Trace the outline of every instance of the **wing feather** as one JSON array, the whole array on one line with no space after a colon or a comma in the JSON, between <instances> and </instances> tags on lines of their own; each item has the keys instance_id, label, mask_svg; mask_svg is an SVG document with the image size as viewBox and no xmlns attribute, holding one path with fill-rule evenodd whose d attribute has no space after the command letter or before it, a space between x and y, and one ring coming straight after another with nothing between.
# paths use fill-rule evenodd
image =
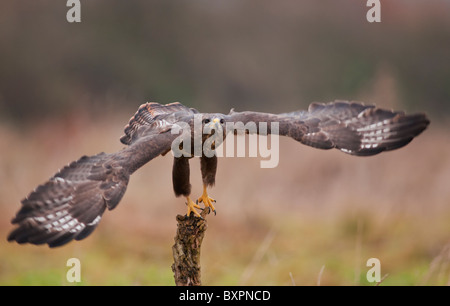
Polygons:
<instances>
[{"instance_id":1,"label":"wing feather","mask_svg":"<svg viewBox=\"0 0 450 306\"><path fill-rule=\"evenodd\" d=\"M229 115L231 121L247 123L251 121L258 123L263 122L279 122L279 135L290 137L306 145L321 149L327 149L336 148L346 153L359 156L365 156L377 154L381 152L393 150L404 146L428 127L429 121L425 114L420 113L407 115L403 112L387 110L378 108L373 105L365 105L359 102L336 101L329 103L311 103L307 111L301 110L277 115L264 113L250 112L236 112L232 111Z\"/></svg>"},{"instance_id":2,"label":"wing feather","mask_svg":"<svg viewBox=\"0 0 450 306\"><path fill-rule=\"evenodd\" d=\"M103 153L92 156L84 156L63 168L45 183L39 186L22 201L22 206L11 223L18 225L8 236L9 242L14 240L20 243L47 244L51 247L61 246L73 240L80 240L88 237L98 225L105 210L111 210L115 208L122 198L126 190L130 175L138 168L171 148L171 142L177 136L167 132L141 138L129 146L118 152L109 154Z\"/></svg>"},{"instance_id":3,"label":"wing feather","mask_svg":"<svg viewBox=\"0 0 450 306\"><path fill-rule=\"evenodd\" d=\"M197 110L185 106L178 102L176 102L164 105L154 102L148 102L140 106L134 116L130 118L129 122L125 127L124 132L125 134L119 140L124 144L131 145L136 139L145 135L162 133L170 130L173 124L180 120L183 116L192 115L199 112Z\"/></svg>"},{"instance_id":4,"label":"wing feather","mask_svg":"<svg viewBox=\"0 0 450 306\"><path fill-rule=\"evenodd\" d=\"M42 244L47 243L50 247L61 246L74 239L79 240L84 239L92 233L99 223L105 210L112 210L118 205L126 190L130 175L139 168L154 158L171 150L172 141L178 136L170 132L171 127L181 120L189 120L197 111L177 102L165 105L155 103L148 103L141 105L136 113L125 128L125 134L120 140L129 146L116 153L102 153L92 156L84 156L68 165L59 171L45 183L40 185L21 202L22 206L11 222L18 226L8 235L8 240L23 243Z\"/></svg>"}]
</instances>

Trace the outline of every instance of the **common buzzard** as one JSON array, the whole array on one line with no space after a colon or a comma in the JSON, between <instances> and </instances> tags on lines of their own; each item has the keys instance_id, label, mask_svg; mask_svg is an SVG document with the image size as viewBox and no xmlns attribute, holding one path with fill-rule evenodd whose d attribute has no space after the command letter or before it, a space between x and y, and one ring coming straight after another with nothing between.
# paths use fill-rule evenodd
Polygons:
<instances>
[{"instance_id":1,"label":"common buzzard","mask_svg":"<svg viewBox=\"0 0 450 306\"><path fill-rule=\"evenodd\" d=\"M197 211L201 202L215 212L214 201L207 193L207 187L214 185L217 166L217 157L200 154L203 185L203 193L195 203L191 198L191 186L189 180L189 159L194 156L194 118L200 118L202 129L211 128L209 133L201 134L201 145L213 135L227 135L229 123L257 123L277 123L279 135L290 137L306 145L321 149L336 148L348 154L359 156L367 156L403 147L428 126L429 122L425 114L410 114L382 109L356 102L336 101L328 104L312 103L307 111L298 111L280 114L273 114L247 111L241 112L230 111L228 115L217 113L201 113L177 102L165 105L154 103L143 104L125 127L125 134L119 139L127 146L116 153L102 153L92 156L84 156L63 168L45 183L39 186L24 199L20 210L12 221L17 227L8 235L8 240L20 243L47 244L51 247L61 246L74 239L79 240L86 238L97 227L104 211L114 209L125 193L130 175L142 166L159 155L164 155L175 148L192 153L174 156L173 169L173 187L176 196L185 196L188 216L192 214L200 217ZM190 130L191 138L190 147L182 141L174 146L174 142L179 136L181 131ZM258 128L254 133L269 134L274 132L269 124L264 132ZM219 144L213 143L212 150Z\"/></svg>"}]
</instances>

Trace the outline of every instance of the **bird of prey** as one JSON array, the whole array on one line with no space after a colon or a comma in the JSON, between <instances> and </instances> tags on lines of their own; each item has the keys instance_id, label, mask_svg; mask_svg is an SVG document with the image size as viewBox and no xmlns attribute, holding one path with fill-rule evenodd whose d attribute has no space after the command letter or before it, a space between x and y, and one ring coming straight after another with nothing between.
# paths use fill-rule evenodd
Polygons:
<instances>
[{"instance_id":1,"label":"bird of prey","mask_svg":"<svg viewBox=\"0 0 450 306\"><path fill-rule=\"evenodd\" d=\"M241 112L230 111L228 115L217 113L201 113L178 102L163 105L152 102L141 105L125 127L125 134L120 139L126 148L114 153L102 153L92 156L85 156L67 165L46 182L35 189L21 202L22 206L11 222L18 226L8 235L8 240L39 245L47 243L51 247L61 246L74 239L79 240L86 238L97 226L105 210L113 210L125 194L130 175L142 166L159 155L164 155L174 149L191 152L195 142L193 138L190 144L186 140L173 144L180 137L179 132L194 128L195 118L201 118L201 128L211 128L210 133L201 134L201 145L214 135L226 135L228 123L278 123L278 135L290 137L303 144L321 149L336 149L355 156L369 156L403 147L426 128L430 122L424 113L407 114L403 112L387 110L357 102L336 101L328 103L312 103L307 110L276 114L249 111ZM193 153L174 156L172 173L175 196L185 196L188 215L200 216L196 209L200 209L199 203L215 212L214 201L208 194L207 188L214 185L217 167L217 157L200 153L203 193L195 203L191 198L191 185L189 179L189 159L195 157ZM269 134L273 132L269 125L267 130L263 132L258 128L254 133ZM192 130L188 135L195 136Z\"/></svg>"}]
</instances>

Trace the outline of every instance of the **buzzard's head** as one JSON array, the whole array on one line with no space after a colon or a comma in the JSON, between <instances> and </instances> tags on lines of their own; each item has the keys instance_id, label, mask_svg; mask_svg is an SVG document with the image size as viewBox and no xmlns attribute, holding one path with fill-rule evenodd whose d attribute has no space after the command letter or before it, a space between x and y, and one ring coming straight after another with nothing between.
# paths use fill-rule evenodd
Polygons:
<instances>
[{"instance_id":1,"label":"buzzard's head","mask_svg":"<svg viewBox=\"0 0 450 306\"><path fill-rule=\"evenodd\" d=\"M226 135L226 128L227 116L223 114L217 113L211 114L203 114L202 120L203 134L203 141L211 137L214 137L214 146L218 146L222 142Z\"/></svg>"},{"instance_id":2,"label":"buzzard's head","mask_svg":"<svg viewBox=\"0 0 450 306\"><path fill-rule=\"evenodd\" d=\"M215 131L220 132L224 132L225 130L226 120L228 116L219 113L216 113L212 114L203 114L202 119L202 123L203 129L205 134L207 134L211 135L215 133Z\"/></svg>"}]
</instances>

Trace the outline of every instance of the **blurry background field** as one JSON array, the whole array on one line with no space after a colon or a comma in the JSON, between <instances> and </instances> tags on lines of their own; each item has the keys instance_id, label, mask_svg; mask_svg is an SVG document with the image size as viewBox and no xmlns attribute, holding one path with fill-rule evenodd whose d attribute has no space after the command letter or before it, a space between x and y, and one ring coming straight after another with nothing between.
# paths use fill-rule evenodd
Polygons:
<instances>
[{"instance_id":1,"label":"blurry background field","mask_svg":"<svg viewBox=\"0 0 450 306\"><path fill-rule=\"evenodd\" d=\"M65 1L9 1L1 4L0 17L0 247L0 285L66 285L67 258L78 257L82 265L82 285L173 285L171 251L176 228L175 215L185 211L183 199L174 198L171 182L171 156L159 157L133 175L124 198L114 211L106 212L99 227L88 239L56 249L8 243L5 238L12 228L10 221L20 206L20 200L64 165L80 156L119 150L123 128L140 104L150 100L165 103L178 101L206 112L228 112L230 108L278 112L306 108L310 102L339 99L367 101L384 107L426 112L432 120L431 127L404 149L369 158L355 158L336 151L322 151L303 146L288 139L280 139L280 163L276 169L260 169L258 158L225 158L220 160L216 186L210 193L217 201L218 215L207 218L209 226L202 248L203 283L207 285L316 285L319 279L321 285L368 285L366 261L373 256L381 260L382 285L450 285L450 146L449 135L450 95L450 3L443 0L382 2L382 23L367 23L365 1L194 1L82 1L82 23L67 24ZM201 180L198 160L191 160L191 177L194 196L201 193Z\"/></svg>"}]
</instances>

